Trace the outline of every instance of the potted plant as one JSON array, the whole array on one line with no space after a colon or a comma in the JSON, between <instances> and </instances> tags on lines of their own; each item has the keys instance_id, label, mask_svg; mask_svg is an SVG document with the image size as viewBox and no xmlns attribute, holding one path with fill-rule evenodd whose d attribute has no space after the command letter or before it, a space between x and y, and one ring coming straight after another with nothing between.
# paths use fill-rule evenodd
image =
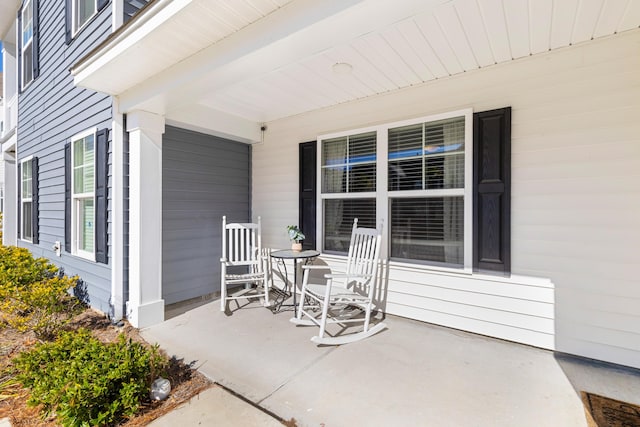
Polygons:
<instances>
[{"instance_id":1,"label":"potted plant","mask_svg":"<svg viewBox=\"0 0 640 427\"><path fill-rule=\"evenodd\" d=\"M288 225L287 228L288 235L292 243L292 250L297 251L302 251L302 242L305 238L305 236L298 227L297 225Z\"/></svg>"}]
</instances>

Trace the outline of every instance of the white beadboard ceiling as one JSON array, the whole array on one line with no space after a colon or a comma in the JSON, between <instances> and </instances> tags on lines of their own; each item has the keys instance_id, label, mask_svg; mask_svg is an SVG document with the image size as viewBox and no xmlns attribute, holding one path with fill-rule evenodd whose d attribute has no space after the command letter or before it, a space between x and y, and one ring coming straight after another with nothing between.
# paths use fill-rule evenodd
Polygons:
<instances>
[{"instance_id":1,"label":"white beadboard ceiling","mask_svg":"<svg viewBox=\"0 0 640 427\"><path fill-rule=\"evenodd\" d=\"M626 31L640 27L640 0L242 0L175 0L171 2L158 0L133 28L127 28L74 68L77 84L120 96L122 110L144 109L188 121L189 117L218 112L252 122L265 122L414 85ZM332 65L343 62L352 65L351 74L334 73Z\"/></svg>"}]
</instances>

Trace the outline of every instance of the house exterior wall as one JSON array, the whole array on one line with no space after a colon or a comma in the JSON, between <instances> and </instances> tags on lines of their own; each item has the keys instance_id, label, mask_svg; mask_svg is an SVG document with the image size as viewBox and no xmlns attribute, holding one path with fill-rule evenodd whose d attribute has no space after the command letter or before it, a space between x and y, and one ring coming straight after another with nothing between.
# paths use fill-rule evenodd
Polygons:
<instances>
[{"instance_id":1,"label":"house exterior wall","mask_svg":"<svg viewBox=\"0 0 640 427\"><path fill-rule=\"evenodd\" d=\"M263 144L253 146L253 216L262 215L265 246L287 247L286 224L298 222L298 144L333 132L467 108L477 112L512 106L511 278L434 271L424 267L391 262L388 266L384 303L388 313L629 366L640 367L640 285L637 244L640 239L640 71L640 30L633 30L615 36L465 73L403 90L269 123ZM322 259L339 267L342 258L329 256Z\"/></svg>"},{"instance_id":2,"label":"house exterior wall","mask_svg":"<svg viewBox=\"0 0 640 427\"><path fill-rule=\"evenodd\" d=\"M91 305L105 312L109 310L111 272L109 265L95 263L72 255L63 250L61 257L56 257L52 247L55 241L65 242L65 168L64 147L74 135L91 128L112 128L112 102L109 96L75 87L69 71L72 65L104 39L111 31L111 5L105 8L67 45L65 41L65 2L60 0L41 0L39 4L40 10L40 46L39 50L40 74L19 96L17 155L18 161L32 155L39 157L39 244L35 245L18 239L18 246L27 247L37 257L42 256L48 258L70 275L79 275L87 285ZM110 157L108 161L109 181L111 162ZM107 209L111 210L110 194ZM111 236L109 221L108 231Z\"/></svg>"},{"instance_id":3,"label":"house exterior wall","mask_svg":"<svg viewBox=\"0 0 640 427\"><path fill-rule=\"evenodd\" d=\"M223 214L231 221L248 221L250 214L250 149L249 145L174 127L167 126L163 138L162 205L163 235L162 239L163 257L163 298L167 305L220 291L221 224Z\"/></svg>"}]
</instances>

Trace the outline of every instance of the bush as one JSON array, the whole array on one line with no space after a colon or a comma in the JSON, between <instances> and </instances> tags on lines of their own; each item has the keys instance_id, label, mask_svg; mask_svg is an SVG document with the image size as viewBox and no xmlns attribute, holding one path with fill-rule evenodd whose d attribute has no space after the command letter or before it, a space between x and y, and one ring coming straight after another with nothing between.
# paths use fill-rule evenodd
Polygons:
<instances>
[{"instance_id":1,"label":"bush","mask_svg":"<svg viewBox=\"0 0 640 427\"><path fill-rule=\"evenodd\" d=\"M22 332L33 330L38 338L51 338L65 325L81 305L78 300L69 294L69 290L74 287L78 278L65 276L58 268L50 263L44 258L35 259L27 249L10 246L0 246L0 320L12 327Z\"/></svg>"},{"instance_id":2,"label":"bush","mask_svg":"<svg viewBox=\"0 0 640 427\"><path fill-rule=\"evenodd\" d=\"M143 400L148 397L151 382L160 369L164 369L166 361L161 357L157 346L149 349L140 344L127 339L121 333L116 343L102 343L83 328L74 332L62 332L56 341L37 345L33 350L21 354L13 361L18 373L16 379L31 390L29 405L43 405L47 413L55 412L59 421L65 426L111 425L134 414Z\"/></svg>"}]
</instances>

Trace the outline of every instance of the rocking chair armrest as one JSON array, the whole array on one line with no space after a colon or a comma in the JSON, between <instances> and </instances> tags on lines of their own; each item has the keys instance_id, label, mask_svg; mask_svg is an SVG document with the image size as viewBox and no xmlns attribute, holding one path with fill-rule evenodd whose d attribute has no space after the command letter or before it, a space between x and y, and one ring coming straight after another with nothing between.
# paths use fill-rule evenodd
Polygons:
<instances>
[{"instance_id":1,"label":"rocking chair armrest","mask_svg":"<svg viewBox=\"0 0 640 427\"><path fill-rule=\"evenodd\" d=\"M329 273L324 275L324 278L328 279L343 278L361 278L365 279L373 277L372 276L372 274L358 274L336 273Z\"/></svg>"},{"instance_id":2,"label":"rocking chair armrest","mask_svg":"<svg viewBox=\"0 0 640 427\"><path fill-rule=\"evenodd\" d=\"M229 260L226 258L221 257L220 260L220 262L225 263Z\"/></svg>"}]
</instances>

